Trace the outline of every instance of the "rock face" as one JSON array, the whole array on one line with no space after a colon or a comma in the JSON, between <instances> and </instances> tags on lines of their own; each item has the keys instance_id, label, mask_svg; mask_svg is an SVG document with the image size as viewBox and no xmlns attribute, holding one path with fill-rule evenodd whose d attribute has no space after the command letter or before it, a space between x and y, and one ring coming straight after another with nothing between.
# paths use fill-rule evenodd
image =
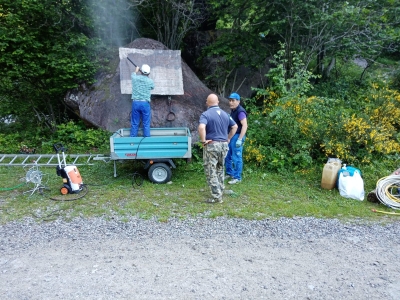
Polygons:
<instances>
[{"instance_id":1,"label":"rock face","mask_svg":"<svg viewBox=\"0 0 400 300\"><path fill-rule=\"evenodd\" d=\"M131 102L131 95L121 94L120 87L120 81L119 58L117 53L116 58L111 64L111 68L109 73L98 75L96 83L90 86L84 85L67 93L64 100L67 105L71 108L85 121L97 127L113 132L120 128L130 128ZM152 112L152 118L151 127L188 127L192 133L193 143L198 140L197 128L200 115L206 108L205 101L208 95L213 92L205 86L182 59L182 71L184 94L171 96L171 101L165 96L152 96L151 106ZM128 48L161 50L168 50L164 45L157 41L140 37L125 47ZM224 98L220 98L220 107L229 112L228 100Z\"/></svg>"}]
</instances>

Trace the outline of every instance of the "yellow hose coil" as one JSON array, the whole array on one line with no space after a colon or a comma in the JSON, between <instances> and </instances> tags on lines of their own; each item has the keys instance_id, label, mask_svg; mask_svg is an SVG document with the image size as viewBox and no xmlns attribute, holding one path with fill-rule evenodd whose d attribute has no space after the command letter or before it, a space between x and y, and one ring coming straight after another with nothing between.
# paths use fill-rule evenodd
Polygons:
<instances>
[{"instance_id":1,"label":"yellow hose coil","mask_svg":"<svg viewBox=\"0 0 400 300\"><path fill-rule=\"evenodd\" d=\"M387 206L395 209L400 209L400 175L389 175L391 176L384 177L378 180L376 187L376 193L378 200Z\"/></svg>"}]
</instances>

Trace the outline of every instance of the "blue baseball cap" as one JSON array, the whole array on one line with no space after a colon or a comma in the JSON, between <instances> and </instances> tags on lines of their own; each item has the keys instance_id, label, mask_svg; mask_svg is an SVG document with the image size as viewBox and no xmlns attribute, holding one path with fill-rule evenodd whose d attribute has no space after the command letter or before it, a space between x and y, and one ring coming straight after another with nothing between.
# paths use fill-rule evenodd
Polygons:
<instances>
[{"instance_id":1,"label":"blue baseball cap","mask_svg":"<svg viewBox=\"0 0 400 300\"><path fill-rule=\"evenodd\" d=\"M235 93L231 93L229 97L229 99L237 99L235 100L240 101L240 97L239 94Z\"/></svg>"}]
</instances>

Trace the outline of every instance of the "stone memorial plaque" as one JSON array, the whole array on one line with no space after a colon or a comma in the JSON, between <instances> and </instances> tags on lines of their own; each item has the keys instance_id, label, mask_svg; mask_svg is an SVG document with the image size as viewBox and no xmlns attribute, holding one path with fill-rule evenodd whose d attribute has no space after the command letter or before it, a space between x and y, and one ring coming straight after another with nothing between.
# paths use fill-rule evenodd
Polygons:
<instances>
[{"instance_id":1,"label":"stone memorial plaque","mask_svg":"<svg viewBox=\"0 0 400 300\"><path fill-rule=\"evenodd\" d=\"M150 94L157 95L184 95L181 62L181 50L153 50L145 49L123 48L119 48L120 68L120 78L121 94L131 94L132 92L131 73L135 70L135 66L128 60L128 56L137 66L141 67L144 63L150 65L151 71L149 77L154 80L155 87Z\"/></svg>"}]
</instances>

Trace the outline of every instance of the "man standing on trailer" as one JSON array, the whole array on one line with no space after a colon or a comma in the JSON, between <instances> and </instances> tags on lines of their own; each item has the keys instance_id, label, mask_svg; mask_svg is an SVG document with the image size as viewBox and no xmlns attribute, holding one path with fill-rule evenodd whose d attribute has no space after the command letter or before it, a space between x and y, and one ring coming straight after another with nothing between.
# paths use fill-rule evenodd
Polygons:
<instances>
[{"instance_id":1,"label":"man standing on trailer","mask_svg":"<svg viewBox=\"0 0 400 300\"><path fill-rule=\"evenodd\" d=\"M214 94L210 94L206 99L207 110L201 114L198 127L199 137L203 145L203 161L206 178L211 191L212 198L207 200L208 203L223 203L222 197L225 186L224 185L224 162L228 149L228 145L229 141L236 132L237 126L230 116L218 106L219 103L218 96Z\"/></svg>"},{"instance_id":2,"label":"man standing on trailer","mask_svg":"<svg viewBox=\"0 0 400 300\"><path fill-rule=\"evenodd\" d=\"M143 130L143 137L150 137L151 109L150 105L151 97L151 92L154 88L154 84L153 80L148 77L150 73L150 66L146 64L143 64L141 70L137 66L135 70L131 75L132 85L132 101L131 124L131 128L130 137L137 137L139 125L142 118ZM140 72L140 74L136 73Z\"/></svg>"}]
</instances>

